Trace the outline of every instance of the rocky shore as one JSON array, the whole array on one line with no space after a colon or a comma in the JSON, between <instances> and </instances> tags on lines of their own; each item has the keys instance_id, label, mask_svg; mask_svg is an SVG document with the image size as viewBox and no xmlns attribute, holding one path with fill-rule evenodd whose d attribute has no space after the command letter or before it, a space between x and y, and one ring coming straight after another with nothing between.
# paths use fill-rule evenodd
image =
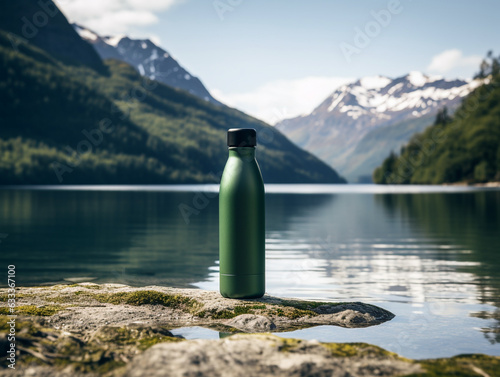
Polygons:
<instances>
[{"instance_id":1,"label":"rocky shore","mask_svg":"<svg viewBox=\"0 0 500 377\"><path fill-rule=\"evenodd\" d=\"M409 360L375 346L359 343L342 344L284 338L271 334L320 325L351 327L364 327L376 325L392 319L394 314L376 306L360 303L337 303L283 299L266 295L262 299L236 300L223 298L218 292L193 289L180 289L154 286L137 288L122 285L82 283L78 284L16 289L15 334L16 359L15 369L8 368L4 356L1 365L0 376L201 376L373 376L414 375L445 375L449 372L459 372L463 375L500 376L500 358L481 355L471 355L447 359L417 361ZM6 289L0 289L0 346L2 355L8 355L10 344L6 337L11 330ZM219 331L223 338L214 340L187 340L179 336L174 336L170 330L190 326L201 326Z\"/></svg>"}]
</instances>

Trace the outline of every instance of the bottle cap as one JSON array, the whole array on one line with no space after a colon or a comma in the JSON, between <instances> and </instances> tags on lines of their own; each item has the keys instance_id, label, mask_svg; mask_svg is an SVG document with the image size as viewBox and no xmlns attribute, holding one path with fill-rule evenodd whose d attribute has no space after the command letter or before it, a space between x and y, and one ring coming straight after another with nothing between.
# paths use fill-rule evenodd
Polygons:
<instances>
[{"instance_id":1,"label":"bottle cap","mask_svg":"<svg viewBox=\"0 0 500 377\"><path fill-rule=\"evenodd\" d=\"M237 128L233 129L229 129L227 133L227 145L230 147L253 147L257 145L257 138L255 129L250 129Z\"/></svg>"}]
</instances>

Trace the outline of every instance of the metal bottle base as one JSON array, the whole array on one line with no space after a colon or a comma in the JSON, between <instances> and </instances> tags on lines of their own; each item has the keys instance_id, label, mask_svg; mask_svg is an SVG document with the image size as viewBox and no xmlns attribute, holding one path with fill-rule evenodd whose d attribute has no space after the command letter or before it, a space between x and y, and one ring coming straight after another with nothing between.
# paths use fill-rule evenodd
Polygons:
<instances>
[{"instance_id":1,"label":"metal bottle base","mask_svg":"<svg viewBox=\"0 0 500 377\"><path fill-rule=\"evenodd\" d=\"M220 274L220 291L223 297L230 298L259 298L263 296L265 292L265 274L251 275L240 275Z\"/></svg>"}]
</instances>

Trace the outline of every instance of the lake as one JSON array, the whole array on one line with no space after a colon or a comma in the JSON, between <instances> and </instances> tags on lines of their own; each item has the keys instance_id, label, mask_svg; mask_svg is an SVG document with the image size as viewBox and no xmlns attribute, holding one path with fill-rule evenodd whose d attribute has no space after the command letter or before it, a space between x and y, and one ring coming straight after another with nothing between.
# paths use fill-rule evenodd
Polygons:
<instances>
[{"instance_id":1,"label":"lake","mask_svg":"<svg viewBox=\"0 0 500 377\"><path fill-rule=\"evenodd\" d=\"M446 357L464 353L500 354L500 190L463 187L347 185L267 185L266 194L266 292L271 295L330 301L361 301L376 304L397 314L394 319L382 325L359 329L324 326L278 334L282 336L335 342L365 342L375 344L410 358ZM122 283L136 286L161 285L218 290L218 185L191 185L187 186L161 186L13 187L0 189L0 261L5 271L0 286L6 286L7 265L15 264L18 286L84 281ZM184 328L173 331L188 338L217 338L224 334L201 328Z\"/></svg>"}]
</instances>

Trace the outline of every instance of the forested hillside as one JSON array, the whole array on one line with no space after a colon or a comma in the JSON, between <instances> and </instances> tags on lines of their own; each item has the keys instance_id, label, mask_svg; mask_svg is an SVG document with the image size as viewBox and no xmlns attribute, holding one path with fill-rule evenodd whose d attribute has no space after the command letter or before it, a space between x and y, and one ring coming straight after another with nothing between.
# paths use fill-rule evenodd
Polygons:
<instances>
[{"instance_id":1,"label":"forested hillside","mask_svg":"<svg viewBox=\"0 0 500 377\"><path fill-rule=\"evenodd\" d=\"M315 157L295 146L277 131L267 125L233 109L212 105L189 94L142 77L130 66L122 62L110 60L105 62L105 74L84 66L66 65L48 53L27 42L17 41L18 45L14 49L7 33L0 32L0 184L33 184L74 183L83 184L216 182L216 178L228 157L225 142L226 129L234 127L255 127L261 136L257 154L266 182L325 182L334 183L343 181L332 169Z\"/></svg>"},{"instance_id":2,"label":"forested hillside","mask_svg":"<svg viewBox=\"0 0 500 377\"><path fill-rule=\"evenodd\" d=\"M393 184L436 184L462 182L471 183L481 183L491 181L500 181L500 59L489 53L487 58L483 61L476 78L484 80L485 84L479 87L469 94L453 116L448 115L447 110L443 109L439 112L433 125L426 129L423 133L415 135L406 146L401 149L399 157L393 153L374 171L373 179L376 183Z\"/></svg>"}]
</instances>

